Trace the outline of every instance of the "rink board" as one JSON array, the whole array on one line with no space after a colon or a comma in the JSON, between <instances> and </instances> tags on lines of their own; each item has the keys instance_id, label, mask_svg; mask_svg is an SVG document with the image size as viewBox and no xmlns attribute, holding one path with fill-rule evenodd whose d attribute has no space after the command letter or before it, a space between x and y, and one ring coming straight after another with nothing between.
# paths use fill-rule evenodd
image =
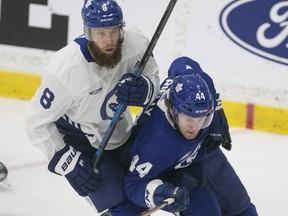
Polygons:
<instances>
[{"instance_id":1,"label":"rink board","mask_svg":"<svg viewBox=\"0 0 288 216\"><path fill-rule=\"evenodd\" d=\"M288 108L271 107L262 105L254 104L249 104L240 102L232 101L228 101L224 100L223 104L230 126L233 127L247 128L264 131L279 133L284 134L288 134ZM0 96L2 96L29 100L34 94L40 84L41 80L39 75L16 72L11 72L0 70ZM134 115L138 113L140 109L136 107L130 107L130 109Z\"/></svg>"}]
</instances>

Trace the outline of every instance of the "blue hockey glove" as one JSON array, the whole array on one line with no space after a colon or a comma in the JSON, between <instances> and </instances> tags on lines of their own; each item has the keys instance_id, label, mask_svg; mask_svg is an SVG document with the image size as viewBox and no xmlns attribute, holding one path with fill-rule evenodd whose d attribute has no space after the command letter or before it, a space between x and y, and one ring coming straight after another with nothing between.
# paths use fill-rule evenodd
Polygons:
<instances>
[{"instance_id":1,"label":"blue hockey glove","mask_svg":"<svg viewBox=\"0 0 288 216\"><path fill-rule=\"evenodd\" d=\"M126 73L128 74L124 74L121 78L120 81L116 87L116 92L117 102L127 106L138 106L142 107L148 104L153 94L153 85L149 78L143 75L142 75L134 81L131 81L134 79L135 75L131 73Z\"/></svg>"},{"instance_id":2,"label":"blue hockey glove","mask_svg":"<svg viewBox=\"0 0 288 216\"><path fill-rule=\"evenodd\" d=\"M80 196L87 196L87 194L94 191L101 181L100 176L96 175L93 171L92 163L91 160L84 156L80 152L76 150L72 147L67 145L62 149L55 154L48 165L48 170L56 174L60 175L65 176L69 183Z\"/></svg>"},{"instance_id":3,"label":"blue hockey glove","mask_svg":"<svg viewBox=\"0 0 288 216\"><path fill-rule=\"evenodd\" d=\"M160 205L165 199L170 198L175 198L175 201L169 205L163 208L163 210L174 213L176 212L180 212L186 209L189 204L189 197L188 192L186 188L183 188L177 187L169 183L167 183L158 186L155 191L154 194L153 198L155 205Z\"/></svg>"},{"instance_id":4,"label":"blue hockey glove","mask_svg":"<svg viewBox=\"0 0 288 216\"><path fill-rule=\"evenodd\" d=\"M223 108L221 106L221 108L217 110L214 112L214 116L211 123L209 127L209 133L205 140L205 143L208 149L214 149L220 145L227 150L231 150L232 146L232 141L230 136L229 127Z\"/></svg>"}]
</instances>

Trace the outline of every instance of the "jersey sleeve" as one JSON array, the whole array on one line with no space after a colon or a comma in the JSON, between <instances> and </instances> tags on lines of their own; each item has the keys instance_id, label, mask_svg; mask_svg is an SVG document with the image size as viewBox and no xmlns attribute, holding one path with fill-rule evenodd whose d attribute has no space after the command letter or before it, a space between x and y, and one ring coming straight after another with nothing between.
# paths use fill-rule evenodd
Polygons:
<instances>
[{"instance_id":1,"label":"jersey sleeve","mask_svg":"<svg viewBox=\"0 0 288 216\"><path fill-rule=\"evenodd\" d=\"M146 208L151 206L151 197L153 197L153 193L157 186L164 183L159 179L158 180L159 175L170 168L174 164L174 159L169 157L170 153L165 151L169 151L169 148L164 149L160 147L162 146L160 138L156 139L151 139L143 141L140 137L141 142L137 143L133 143L133 148L135 144L136 145L141 144L132 151L131 157L132 161L129 170L128 174L124 177L124 189L128 198L138 205Z\"/></svg>"},{"instance_id":2,"label":"jersey sleeve","mask_svg":"<svg viewBox=\"0 0 288 216\"><path fill-rule=\"evenodd\" d=\"M27 107L25 118L25 129L29 140L31 144L39 148L49 160L52 158L56 151L57 151L64 147L64 142L54 122L60 118L67 110L71 106L72 102L71 95L63 85L56 77L49 73L48 73L43 76L41 85Z\"/></svg>"}]
</instances>

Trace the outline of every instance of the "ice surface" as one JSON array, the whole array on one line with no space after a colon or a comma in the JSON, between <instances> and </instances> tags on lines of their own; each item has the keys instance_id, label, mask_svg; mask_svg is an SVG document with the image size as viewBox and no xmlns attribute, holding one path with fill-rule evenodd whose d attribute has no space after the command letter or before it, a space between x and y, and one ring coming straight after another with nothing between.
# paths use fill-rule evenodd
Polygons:
<instances>
[{"instance_id":1,"label":"ice surface","mask_svg":"<svg viewBox=\"0 0 288 216\"><path fill-rule=\"evenodd\" d=\"M8 180L12 186L11 188L0 182L0 216L78 216L82 215L89 216L95 216L99 215L87 203L84 198L78 196L69 185L64 178L51 173L47 169L47 163L43 155L38 149L30 145L24 131L24 112L27 106L28 102L19 100L4 98L0 98L0 161L4 163L8 169ZM233 149L229 152L225 151L225 153L234 166L257 208L260 216L280 216L287 215L288 209L287 201L288 193L288 159L287 155L288 151L288 135L280 135L242 129L232 128ZM159 212L152 215L155 216L171 215L163 212Z\"/></svg>"}]
</instances>

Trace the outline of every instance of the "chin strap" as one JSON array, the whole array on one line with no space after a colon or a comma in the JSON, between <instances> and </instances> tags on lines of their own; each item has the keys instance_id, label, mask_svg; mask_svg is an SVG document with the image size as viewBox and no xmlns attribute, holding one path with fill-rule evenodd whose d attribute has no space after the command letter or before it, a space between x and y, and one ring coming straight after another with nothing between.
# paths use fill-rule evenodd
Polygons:
<instances>
[{"instance_id":1,"label":"chin strap","mask_svg":"<svg viewBox=\"0 0 288 216\"><path fill-rule=\"evenodd\" d=\"M179 126L178 125L176 121L176 114L174 115L173 116L169 110L169 109L168 107L165 113L166 118L172 127L176 130L180 132Z\"/></svg>"}]
</instances>

